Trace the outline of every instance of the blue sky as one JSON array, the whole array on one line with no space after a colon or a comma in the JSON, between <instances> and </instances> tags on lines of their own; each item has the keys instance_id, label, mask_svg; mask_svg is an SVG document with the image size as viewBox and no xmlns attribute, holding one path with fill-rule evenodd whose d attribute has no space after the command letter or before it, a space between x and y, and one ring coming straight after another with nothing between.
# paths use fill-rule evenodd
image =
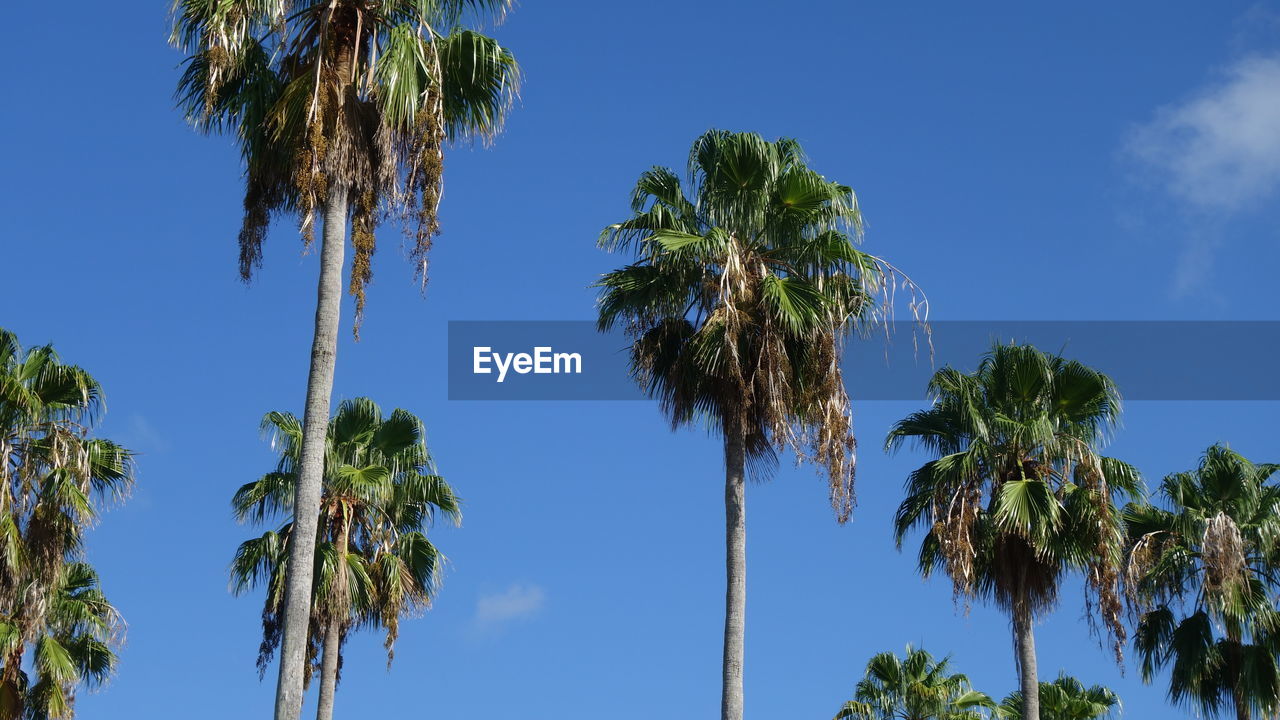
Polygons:
<instances>
[{"instance_id":1,"label":"blue sky","mask_svg":"<svg viewBox=\"0 0 1280 720\"><path fill-rule=\"evenodd\" d=\"M621 261L594 248L599 228L624 216L633 179L652 163L681 167L690 141L709 126L800 138L817 170L856 189L868 220L867 247L913 275L940 319L1277 319L1271 283L1280 253L1280 3L977 4L692 2L526 2L496 31L527 70L523 99L494 148L458 148L449 154L443 222L426 299L420 297L395 229L384 229L361 343L343 335L335 399L361 395L423 415L441 469L467 501L464 527L434 534L453 564L434 610L404 627L394 668L386 672L377 637L352 640L337 708L348 716L574 719L707 718L718 708L723 536L720 455L716 441L696 432L671 433L649 402L474 403L446 401L444 340L449 319L590 319L593 279ZM269 237L264 269L250 288L235 279L241 172L231 143L191 133L171 106L179 58L167 45L162 3L74 3L55 21L38 2L8 9L10 36L3 47L4 230L0 322L29 345L52 341L67 360L87 367L106 385L109 411L102 432L140 451L138 492L93 532L89 553L131 626L118 679L81 701L82 717L205 718L267 713L273 688L254 673L260 599L228 594L225 569L235 545L253 531L234 524L227 505L234 488L268 469L273 459L256 428L266 410L299 408L303 396L316 266L287 224ZM847 697L869 655L913 643L953 658L981 690L1001 696L1015 686L1008 622L984 606L957 612L945 581L922 582L890 539L889 519L915 455L887 458L876 450L888 425L918 403L859 402L859 506L851 525L836 527L814 472L785 463L773 482L749 488L748 717L829 717ZM1257 460L1275 460L1276 403L1131 403L1112 451L1153 477L1192 466L1204 446L1223 440ZM1039 629L1040 668L1047 677L1061 668L1119 691L1129 717L1168 717L1162 689L1120 672L1079 622L1083 603L1075 586Z\"/></svg>"}]
</instances>

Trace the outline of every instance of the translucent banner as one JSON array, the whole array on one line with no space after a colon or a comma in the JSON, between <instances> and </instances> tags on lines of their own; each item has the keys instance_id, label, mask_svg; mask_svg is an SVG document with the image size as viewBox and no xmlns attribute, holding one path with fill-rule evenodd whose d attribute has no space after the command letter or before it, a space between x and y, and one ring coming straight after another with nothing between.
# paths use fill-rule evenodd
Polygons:
<instances>
[{"instance_id":1,"label":"translucent banner","mask_svg":"<svg viewBox=\"0 0 1280 720\"><path fill-rule=\"evenodd\" d=\"M844 374L850 395L856 400L925 400L929 376L945 365L971 372L993 343L1031 343L1045 351L1076 359L1112 376L1126 400L1280 400L1280 374L1275 366L1280 355L1280 321L933 321L927 328L903 320L864 337L849 337L844 354ZM639 400L645 397L630 376L630 339L625 332L598 333L592 321L455 321L448 324L448 379L450 400Z\"/></svg>"}]
</instances>

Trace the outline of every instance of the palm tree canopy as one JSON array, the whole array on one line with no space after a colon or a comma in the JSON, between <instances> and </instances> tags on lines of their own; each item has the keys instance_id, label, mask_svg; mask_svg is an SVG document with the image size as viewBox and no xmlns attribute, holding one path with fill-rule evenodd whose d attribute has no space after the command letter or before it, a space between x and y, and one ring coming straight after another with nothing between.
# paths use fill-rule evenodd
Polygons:
<instances>
[{"instance_id":1,"label":"palm tree canopy","mask_svg":"<svg viewBox=\"0 0 1280 720\"><path fill-rule=\"evenodd\" d=\"M633 373L648 393L658 398L675 426L703 419L717 432L731 426L746 436L748 454L754 461L769 460L775 448L788 448L821 466L829 477L833 507L843 522L851 510L855 450L849 404L839 366L843 340L850 330L883 321L888 307L878 302L900 279L887 263L858 249L863 223L854 191L809 169L799 144L791 139L768 141L755 134L711 130L695 141L689 156L687 188L674 171L658 166L642 174L632 194L632 218L605 228L599 241L604 248L632 253L635 262L607 274L599 281L599 326L604 330L620 325L633 334Z\"/></svg>"},{"instance_id":2,"label":"palm tree canopy","mask_svg":"<svg viewBox=\"0 0 1280 720\"><path fill-rule=\"evenodd\" d=\"M32 648L29 668L16 670L16 684L0 686L0 717L17 717L42 718L65 718L73 716L75 691L79 686L91 689L103 686L114 672L118 659L114 649L123 639L124 624L119 614L102 593L97 572L85 562L71 562L58 568L53 578L41 628L27 642ZM7 655L22 642L22 628L0 618L0 651ZM25 698L18 698L14 688L25 688Z\"/></svg>"},{"instance_id":3,"label":"palm tree canopy","mask_svg":"<svg viewBox=\"0 0 1280 720\"><path fill-rule=\"evenodd\" d=\"M1118 697L1112 690L1100 685L1086 687L1076 678L1062 673L1055 681L1039 683L1040 720L1098 720L1111 717L1121 704ZM1003 699L996 714L1004 720L1022 720L1022 693L1015 691Z\"/></svg>"},{"instance_id":4,"label":"palm tree canopy","mask_svg":"<svg viewBox=\"0 0 1280 720\"><path fill-rule=\"evenodd\" d=\"M965 674L950 673L949 657L936 661L928 651L907 646L905 654L901 657L891 652L878 653L868 662L864 678L858 682L853 700L845 703L833 720L980 720L996 706L990 697L974 690Z\"/></svg>"},{"instance_id":5,"label":"palm tree canopy","mask_svg":"<svg viewBox=\"0 0 1280 720\"><path fill-rule=\"evenodd\" d=\"M1170 698L1213 716L1229 705L1241 704L1260 714L1274 713L1280 706L1280 670L1275 659L1280 647L1280 616L1273 603L1280 563L1280 488L1270 481L1280 465L1252 462L1221 443L1207 448L1195 470L1167 475L1160 484L1160 496L1166 507L1137 502L1125 508L1130 544L1126 581L1129 597L1140 614L1134 640L1144 679L1150 682L1161 669L1170 667Z\"/></svg>"},{"instance_id":6,"label":"palm tree canopy","mask_svg":"<svg viewBox=\"0 0 1280 720\"><path fill-rule=\"evenodd\" d=\"M512 0L175 0L172 43L188 55L176 95L190 121L204 131L234 133L246 166L244 220L240 238L240 271L246 281L262 260L262 243L274 213L298 213L305 238L310 242L315 211L333 185L348 190L353 201L352 234L356 253L350 282L359 315L374 249L374 228L388 211L416 218L415 260L423 273L432 237L438 232L437 209L441 193L443 146L448 141L495 137L518 89L520 73L511 51L465 25L501 21Z\"/></svg>"},{"instance_id":7,"label":"palm tree canopy","mask_svg":"<svg viewBox=\"0 0 1280 720\"><path fill-rule=\"evenodd\" d=\"M50 345L23 349L15 334L0 327L0 478L7 486L11 498L42 492L44 497L61 493L66 507L82 525L94 522L98 510L90 500L110 501L122 499L129 492L133 481L132 453L109 440L88 437L106 403L99 383L82 368L64 363ZM79 489L86 497L71 499L72 489Z\"/></svg>"},{"instance_id":8,"label":"palm tree canopy","mask_svg":"<svg viewBox=\"0 0 1280 720\"><path fill-rule=\"evenodd\" d=\"M382 628L390 663L401 617L426 609L437 590L444 559L425 534L438 514L455 523L461 522L460 502L447 482L437 474L426 446L423 421L400 408L385 416L367 397L344 401L329 424L313 596L311 658L316 661L323 638L324 620L338 613L352 628ZM293 516L292 506L302 439L301 421L289 413L271 412L262 421L281 457L275 470L238 489L232 502L238 520L261 523L284 520L283 524L239 545L231 570L233 591L241 593L262 585L268 590L263 613L264 634L258 668L264 672L279 642L286 563ZM345 568L345 584L339 582L339 573Z\"/></svg>"},{"instance_id":9,"label":"palm tree canopy","mask_svg":"<svg viewBox=\"0 0 1280 720\"><path fill-rule=\"evenodd\" d=\"M101 593L97 574L82 560L85 531L96 522L104 505L123 498L133 486L134 458L128 450L107 439L91 436L94 426L105 405L101 387L86 370L62 362L50 345L24 349L13 333L0 328L0 666L0 718L71 717L76 688L103 684L116 667L114 650L124 625Z\"/></svg>"},{"instance_id":10,"label":"palm tree canopy","mask_svg":"<svg viewBox=\"0 0 1280 720\"><path fill-rule=\"evenodd\" d=\"M1119 576L1123 538L1122 516L1114 501L1118 495L1140 495L1143 487L1135 468L1097 452L1118 419L1121 398L1109 377L1076 361L1048 354L1028 345L997 345L985 356L975 372L967 374L949 367L937 371L930 382L931 406L899 421L890 431L886 446L892 452L910 441L935 457L908 476L906 495L894 518L898 545L915 526L928 528L919 552L919 566L926 576L941 567L951 577L958 597L987 597L1008 610L1022 603L1033 612L1056 604L1060 575L1071 568L1085 570L1087 598L1116 639L1117 657L1124 637Z\"/></svg>"}]
</instances>

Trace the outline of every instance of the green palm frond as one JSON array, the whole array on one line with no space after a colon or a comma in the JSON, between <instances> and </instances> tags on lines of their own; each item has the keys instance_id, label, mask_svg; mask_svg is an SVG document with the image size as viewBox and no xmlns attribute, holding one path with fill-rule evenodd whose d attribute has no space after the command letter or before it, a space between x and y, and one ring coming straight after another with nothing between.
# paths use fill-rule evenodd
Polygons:
<instances>
[{"instance_id":1,"label":"green palm frond","mask_svg":"<svg viewBox=\"0 0 1280 720\"><path fill-rule=\"evenodd\" d=\"M981 720L997 706L989 696L973 689L967 676L950 671L950 658L936 659L926 651L908 646L903 657L891 652L878 653L868 661L864 676L857 684L853 700L846 702L835 716L835 720L897 720L904 717L913 720Z\"/></svg>"},{"instance_id":2,"label":"green palm frond","mask_svg":"<svg viewBox=\"0 0 1280 720\"><path fill-rule=\"evenodd\" d=\"M1041 682L1039 686L1040 720L1102 720L1113 717L1120 709L1120 699L1112 690L1100 685L1086 686L1076 678L1063 673L1052 682ZM1022 720L1022 692L1014 692L1004 698L998 709L998 716L1003 720Z\"/></svg>"},{"instance_id":3,"label":"green palm frond","mask_svg":"<svg viewBox=\"0 0 1280 720\"><path fill-rule=\"evenodd\" d=\"M441 39L438 50L442 84L444 127L447 137L452 140L475 138L490 140L500 133L508 110L516 98L521 80L521 72L512 53L491 38L470 30L458 30Z\"/></svg>"},{"instance_id":4,"label":"green palm frond","mask_svg":"<svg viewBox=\"0 0 1280 720\"><path fill-rule=\"evenodd\" d=\"M807 166L799 144L789 139L769 141L756 134L709 130L691 146L686 183L672 170L656 166L642 173L631 194L631 217L603 229L598 244L607 250L631 253L633 262L600 278L598 325L603 331L620 326L632 334L632 374L641 387L655 398L675 426L702 421L718 433L731 424L745 434L749 465L766 473L777 451L790 450L819 466L827 477L833 509L841 523L851 515L855 455L849 401L840 372L840 357L849 334L865 332L888 318L889 285L912 284L880 259L856 249L863 224L852 189L827 180Z\"/></svg>"},{"instance_id":5,"label":"green palm frond","mask_svg":"<svg viewBox=\"0 0 1280 720\"><path fill-rule=\"evenodd\" d=\"M14 334L0 328L0 483L5 501L0 508L0 710L12 717L67 717L77 688L102 685L114 671L114 648L123 634L123 622L100 590L98 575L83 560L85 534L109 505L125 498L132 489L135 471L133 453L110 440L93 436L94 427L106 406L101 387L84 369L64 363L50 345L24 349Z\"/></svg>"},{"instance_id":6,"label":"green palm frond","mask_svg":"<svg viewBox=\"0 0 1280 720\"><path fill-rule=\"evenodd\" d=\"M461 522L461 503L445 479L438 475L427 447L425 426L419 418L401 408L386 414L369 398L354 398L341 403L328 426L313 601L312 646L321 648L327 621L336 617L343 628L381 629L385 634L388 657L392 657L400 619L425 609L438 591L444 560L425 534L438 515L455 524ZM302 431L296 417L286 413L268 413L263 425L280 457L276 470L238 489L231 503L238 519L257 522L286 519L284 526L240 543L230 567L231 587L237 595L255 588L266 588L259 669L269 663L279 642L279 622L293 509L291 503Z\"/></svg>"},{"instance_id":7,"label":"green palm frond","mask_svg":"<svg viewBox=\"0 0 1280 720\"><path fill-rule=\"evenodd\" d=\"M1118 419L1120 396L1108 376L1072 360L1045 353L1030 345L996 345L983 357L975 372L965 373L950 367L937 371L930 380L931 406L897 421L888 434L885 448L894 453L910 443L934 457L908 476L904 498L893 521L899 546L914 528L928 528L918 557L922 573L944 568L960 596L987 598L1004 608L1037 612L1056 604L1059 577L1073 570L1084 574L1089 603L1115 640L1117 656L1127 633L1120 620L1122 555L1125 533L1119 501L1143 496L1142 480L1134 467L1099 453Z\"/></svg>"},{"instance_id":8,"label":"green palm frond","mask_svg":"<svg viewBox=\"0 0 1280 720\"><path fill-rule=\"evenodd\" d=\"M1206 449L1196 470L1169 474L1160 482L1161 505L1134 502L1123 510L1128 533L1126 582L1131 605L1138 619L1134 642L1144 680L1151 683L1162 670L1169 673L1169 699L1210 716L1231 712L1268 716L1280 710L1280 673L1275 656L1280 646L1280 616L1274 605L1280 557L1277 550L1280 537L1279 488L1270 482L1275 466L1254 463L1222 444Z\"/></svg>"},{"instance_id":9,"label":"green palm frond","mask_svg":"<svg viewBox=\"0 0 1280 720\"><path fill-rule=\"evenodd\" d=\"M175 93L178 106L197 130L233 136L245 164L244 214L239 238L241 275L247 282L262 260L262 245L273 217L296 214L304 240L311 242L317 209L329 202L329 190L340 189L353 207L350 220L355 251L350 286L360 316L375 243L374 229L385 216L401 217L414 238L414 258L423 272L433 235L437 235L445 145L472 139L491 140L499 133L520 89L521 71L511 51L475 28L502 20L511 2L404 0L371 3L354 0L287 2L281 0L175 0L171 43L187 55Z\"/></svg>"}]
</instances>

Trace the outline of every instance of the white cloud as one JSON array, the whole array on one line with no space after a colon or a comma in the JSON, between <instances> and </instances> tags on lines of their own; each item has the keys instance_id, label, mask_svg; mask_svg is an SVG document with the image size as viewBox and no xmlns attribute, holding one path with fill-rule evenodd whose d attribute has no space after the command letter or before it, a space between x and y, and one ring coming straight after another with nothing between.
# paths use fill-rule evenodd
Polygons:
<instances>
[{"instance_id":1,"label":"white cloud","mask_svg":"<svg viewBox=\"0 0 1280 720\"><path fill-rule=\"evenodd\" d=\"M122 432L116 433L115 439L133 451L144 453L158 453L167 451L169 447L168 443L164 437L143 415L134 414L129 417L129 422Z\"/></svg>"},{"instance_id":2,"label":"white cloud","mask_svg":"<svg viewBox=\"0 0 1280 720\"><path fill-rule=\"evenodd\" d=\"M545 593L542 588L536 585L513 584L501 592L482 595L477 599L474 621L477 628L483 630L495 630L513 621L529 618L540 612L545 603Z\"/></svg>"},{"instance_id":3,"label":"white cloud","mask_svg":"<svg viewBox=\"0 0 1280 720\"><path fill-rule=\"evenodd\" d=\"M1194 231L1184 241L1176 261L1173 282L1173 291L1176 297L1185 297L1197 293L1202 294L1213 287L1207 280L1213 267L1215 258L1223 243L1221 236L1213 231ZM1213 300L1218 301L1216 296Z\"/></svg>"},{"instance_id":4,"label":"white cloud","mask_svg":"<svg viewBox=\"0 0 1280 720\"><path fill-rule=\"evenodd\" d=\"M1255 56L1240 60L1228 68L1218 80L1183 102L1161 108L1150 122L1138 128L1129 140L1128 151L1156 174L1168 192L1199 210L1230 213L1271 195L1280 185L1280 56Z\"/></svg>"}]
</instances>

